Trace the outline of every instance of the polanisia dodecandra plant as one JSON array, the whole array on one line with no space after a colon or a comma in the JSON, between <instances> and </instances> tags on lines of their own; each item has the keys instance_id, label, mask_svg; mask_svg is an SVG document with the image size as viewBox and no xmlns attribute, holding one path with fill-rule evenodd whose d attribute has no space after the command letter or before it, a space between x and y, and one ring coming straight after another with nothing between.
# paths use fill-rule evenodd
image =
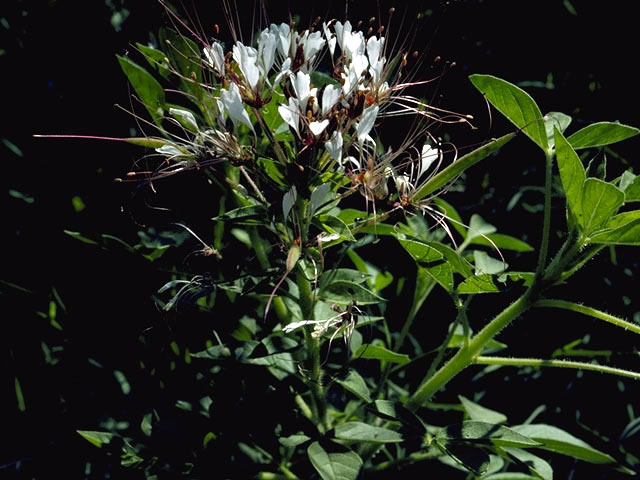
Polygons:
<instances>
[{"instance_id":1,"label":"polanisia dodecandra plant","mask_svg":"<svg viewBox=\"0 0 640 480\"><path fill-rule=\"evenodd\" d=\"M118 57L139 102L147 108L155 134L122 140L149 148L159 164L153 172L132 172L128 178L150 182L188 170L201 170L217 187L211 245L182 223L179 228L198 240L213 263L212 274L173 278L159 291L166 311L197 295L199 308L216 310L216 294L233 306L237 328L226 338L215 333L202 352L191 355L212 378L214 390L202 399L210 408L198 414L208 424L206 438L197 440L204 453L190 464L193 475L214 457L226 479L236 474L266 479L287 478L357 479L434 459L466 472L467 478L553 478L552 466L540 456L540 449L630 471L619 462L622 452L605 453L557 427L538 422L506 426L506 416L459 395L460 422L440 425L428 401L461 371L472 365L558 367L591 370L640 379L636 372L588 362L496 356L498 332L529 310L542 307L572 310L640 334L638 325L584 305L550 297L555 285L565 282L605 246L640 245L640 211L627 207L640 199L640 180L630 170L609 181L585 169L577 151L589 152L637 134L637 129L615 123L600 122L564 136L572 118L560 113L542 114L533 99L520 88L490 75L472 75L470 81L518 129L461 156L435 133L444 124L470 123L470 117L441 109L409 93L426 83L407 69L408 46L390 42L386 27L372 19L362 32L347 21L320 21L300 30L292 23L272 24L245 41L233 32L233 43L204 39L178 20L185 36L166 29L161 35L163 49L137 44L154 75L127 57ZM439 197L465 170L491 155L516 136L530 138L542 151L546 167L545 202L537 265L529 271L509 271L504 252L534 250L527 242L502 234L476 214L465 222L452 206ZM237 399L214 385L232 364L262 367L264 392L279 391L288 401L267 424L248 424L233 433L222 419ZM414 299L404 323L386 317L386 300L393 295L394 276L378 267L380 260L362 256L387 241L396 242L417 267ZM429 295L438 288L450 296L457 311L436 351L425 352L410 331ZM549 255L553 171L557 171L566 197L566 236L557 254ZM507 291L504 309L491 319L473 318L480 331L473 333L470 301L476 294ZM151 479L163 462L147 461L143 443L125 440L125 461L143 466ZM215 267L227 261L227 252L244 244L249 259L234 266L234 278L216 276ZM384 127L400 120L411 126L399 142L381 135ZM178 105L167 101L168 91L160 81L179 85ZM407 374L407 366L426 363L421 382ZM80 431L98 445L110 439L112 434ZM145 419L149 435L157 415Z\"/></svg>"}]
</instances>

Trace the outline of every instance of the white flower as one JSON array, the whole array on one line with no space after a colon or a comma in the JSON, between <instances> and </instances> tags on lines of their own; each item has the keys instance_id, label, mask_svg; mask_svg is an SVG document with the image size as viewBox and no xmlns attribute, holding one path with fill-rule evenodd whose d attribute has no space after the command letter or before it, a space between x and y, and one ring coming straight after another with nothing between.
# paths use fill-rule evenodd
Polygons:
<instances>
[{"instance_id":1,"label":"white flower","mask_svg":"<svg viewBox=\"0 0 640 480\"><path fill-rule=\"evenodd\" d=\"M309 98L312 96L316 97L317 88L310 88L310 75L306 73L299 71L293 79L293 84L294 90L296 94L298 105L301 112L305 112Z\"/></svg>"},{"instance_id":2,"label":"white flower","mask_svg":"<svg viewBox=\"0 0 640 480\"><path fill-rule=\"evenodd\" d=\"M332 58L333 57L335 50L336 43L337 39L335 35L330 32L329 27L326 22L323 22L323 31L326 39L328 43L329 50L331 54Z\"/></svg>"},{"instance_id":3,"label":"white flower","mask_svg":"<svg viewBox=\"0 0 640 480\"><path fill-rule=\"evenodd\" d=\"M306 63L310 65L311 61L324 45L325 45L326 41L322 36L321 32L317 31L310 34L309 35L309 31L305 31L301 37L299 41L303 48L303 52Z\"/></svg>"},{"instance_id":4,"label":"white flower","mask_svg":"<svg viewBox=\"0 0 640 480\"><path fill-rule=\"evenodd\" d=\"M326 120L310 122L309 127L309 128L313 134L313 135L317 137L318 136L325 130L329 123L329 120L324 119Z\"/></svg>"},{"instance_id":5,"label":"white flower","mask_svg":"<svg viewBox=\"0 0 640 480\"><path fill-rule=\"evenodd\" d=\"M357 126L356 131L357 137L360 144L363 144L368 137L370 140L369 133L373 127L379 110L379 106L371 106L363 110L361 117L361 119Z\"/></svg>"},{"instance_id":6,"label":"white flower","mask_svg":"<svg viewBox=\"0 0 640 480\"><path fill-rule=\"evenodd\" d=\"M382 55L383 53L384 37L378 38L372 35L367 42L367 53L370 65L369 71L372 77L372 80L375 86L380 82L382 76L384 65L386 60Z\"/></svg>"},{"instance_id":7,"label":"white flower","mask_svg":"<svg viewBox=\"0 0 640 480\"><path fill-rule=\"evenodd\" d=\"M342 158L343 138L339 131L334 131L330 140L325 143L325 147L333 159L337 161L342 166Z\"/></svg>"},{"instance_id":8,"label":"white flower","mask_svg":"<svg viewBox=\"0 0 640 480\"><path fill-rule=\"evenodd\" d=\"M169 113L175 117L176 117L193 128L193 130L197 131L199 130L198 125L194 116L192 113L186 110L174 108L170 108Z\"/></svg>"},{"instance_id":9,"label":"white flower","mask_svg":"<svg viewBox=\"0 0 640 480\"><path fill-rule=\"evenodd\" d=\"M333 107L338 101L340 93L340 89L331 84L325 86L322 97L322 115L326 116Z\"/></svg>"},{"instance_id":10,"label":"white flower","mask_svg":"<svg viewBox=\"0 0 640 480\"><path fill-rule=\"evenodd\" d=\"M291 34L290 27L287 23L283 23L278 26L274 24L271 24L269 29L271 33L276 36L276 44L278 53L283 57L288 57L289 55L291 44Z\"/></svg>"},{"instance_id":11,"label":"white flower","mask_svg":"<svg viewBox=\"0 0 640 480\"><path fill-rule=\"evenodd\" d=\"M238 122L247 126L255 133L253 126L244 107L238 86L234 83L231 83L228 90L221 90L220 94L220 98L225 110L236 126Z\"/></svg>"},{"instance_id":12,"label":"white flower","mask_svg":"<svg viewBox=\"0 0 640 480\"><path fill-rule=\"evenodd\" d=\"M224 52L222 46L219 42L214 42L209 48L205 48L204 52L206 59L207 64L214 69L219 76L224 76L225 72L224 56Z\"/></svg>"},{"instance_id":13,"label":"white flower","mask_svg":"<svg viewBox=\"0 0 640 480\"><path fill-rule=\"evenodd\" d=\"M244 46L241 42L237 42L233 47L233 59L237 62L244 77L252 91L255 91L260 75L260 71L257 65L258 53L253 47L248 46Z\"/></svg>"},{"instance_id":14,"label":"white flower","mask_svg":"<svg viewBox=\"0 0 640 480\"><path fill-rule=\"evenodd\" d=\"M280 114L284 121L292 127L296 132L299 136L299 131L298 127L300 114L299 114L297 101L293 97L289 97L289 105L281 105L277 108Z\"/></svg>"},{"instance_id":15,"label":"white flower","mask_svg":"<svg viewBox=\"0 0 640 480\"><path fill-rule=\"evenodd\" d=\"M258 43L258 56L261 61L262 67L262 73L265 78L267 77L274 63L275 57L275 52L277 47L276 42L276 36L274 33L270 33L268 29L265 29L260 35Z\"/></svg>"},{"instance_id":16,"label":"white flower","mask_svg":"<svg viewBox=\"0 0 640 480\"><path fill-rule=\"evenodd\" d=\"M418 174L418 178L422 176L429 168L433 163L435 161L439 158L441 153L438 149L434 148L429 144L425 143L422 148L420 161Z\"/></svg>"}]
</instances>

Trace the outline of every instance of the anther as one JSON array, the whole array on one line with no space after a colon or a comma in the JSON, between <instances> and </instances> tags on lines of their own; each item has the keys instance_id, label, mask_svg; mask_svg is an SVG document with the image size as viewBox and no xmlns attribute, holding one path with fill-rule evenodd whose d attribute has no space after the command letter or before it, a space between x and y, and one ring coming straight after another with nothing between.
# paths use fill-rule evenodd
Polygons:
<instances>
[{"instance_id":1,"label":"anther","mask_svg":"<svg viewBox=\"0 0 640 480\"><path fill-rule=\"evenodd\" d=\"M370 25L371 24L374 23L376 19L375 17L371 17L369 20Z\"/></svg>"},{"instance_id":2,"label":"anther","mask_svg":"<svg viewBox=\"0 0 640 480\"><path fill-rule=\"evenodd\" d=\"M213 28L215 35L219 35L220 29L218 24L214 24Z\"/></svg>"}]
</instances>

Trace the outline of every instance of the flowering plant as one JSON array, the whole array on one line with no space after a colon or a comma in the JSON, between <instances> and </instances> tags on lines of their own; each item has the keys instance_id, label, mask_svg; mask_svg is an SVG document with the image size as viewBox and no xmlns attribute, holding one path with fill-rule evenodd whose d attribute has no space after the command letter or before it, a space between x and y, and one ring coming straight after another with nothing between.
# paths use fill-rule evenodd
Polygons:
<instances>
[{"instance_id":1,"label":"flowering plant","mask_svg":"<svg viewBox=\"0 0 640 480\"><path fill-rule=\"evenodd\" d=\"M635 371L573 360L502 357L494 354L507 346L494 339L502 329L535 307L572 310L640 334L638 325L589 307L547 296L606 246L640 245L640 211L622 208L640 199L640 180L629 171L609 182L585 169L576 151L600 148L638 134L638 129L614 123L595 123L565 137L571 118L561 113L542 114L533 99L520 88L490 75L471 75L471 82L517 129L541 149L546 162L545 201L537 265L522 271L509 270L506 252L524 253L535 249L521 239L502 234L475 213L466 221L441 196L468 168L489 157L518 135L509 133L463 155L435 132L443 124L470 124L471 117L445 110L407 93L429 81L416 81L407 68L407 48L393 48L384 26L372 20L368 32L355 29L349 21L319 22L298 32L293 23L270 24L247 43L233 31L233 44L201 38L183 24L200 41L166 30L163 49L137 45L156 77L127 57L119 57L120 64L152 120L144 122L159 133L125 140L151 149L158 166L150 171L132 171L128 177L155 186L164 177L197 169L216 187L211 242L194 227L179 223L175 227L202 244L210 272L182 276L176 268L156 299L165 311L184 311L190 304L213 315L213 338L202 340L201 350L186 355L211 382L200 398L177 405L192 413L199 400L205 429L201 448L212 453L223 474L278 478L353 479L434 459L484 478L552 478L551 464L531 451L539 449L628 470L615 457L554 426L528 421L506 427L506 416L462 395L450 406L432 404L433 396L470 365L568 368L598 371L638 379ZM456 312L435 349L429 351L413 332L414 320L426 318L426 299L438 290L452 299ZM415 272L415 287L404 323L389 314L400 311L390 299L403 289L404 280L394 278L390 263L375 257L381 245L397 244ZM556 164L566 201L566 231L563 244L552 258L549 254L553 169ZM503 293L506 307L472 332L470 303L476 294ZM163 465L129 439L124 442L125 461L145 467L150 477ZM397 131L387 139L382 132L400 116L411 117L410 128L397 142ZM262 383L252 384L230 374L260 367ZM434 412L440 408L464 412L447 425ZM242 409L247 427L224 417L233 409ZM83 430L82 435L99 444L112 437ZM149 436L159 416L148 414L142 422ZM247 396L260 396L263 410L255 412ZM166 90L155 77L178 84L179 90ZM146 253L149 260L158 260L166 247Z\"/></svg>"}]
</instances>

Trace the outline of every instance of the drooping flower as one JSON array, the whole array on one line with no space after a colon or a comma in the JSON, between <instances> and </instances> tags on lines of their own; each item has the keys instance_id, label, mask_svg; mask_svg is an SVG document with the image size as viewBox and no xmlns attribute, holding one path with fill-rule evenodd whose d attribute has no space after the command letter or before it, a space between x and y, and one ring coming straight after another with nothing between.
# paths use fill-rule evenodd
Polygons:
<instances>
[{"instance_id":1,"label":"drooping flower","mask_svg":"<svg viewBox=\"0 0 640 480\"><path fill-rule=\"evenodd\" d=\"M228 90L221 90L220 94L220 98L225 110L235 125L239 123L246 125L251 131L255 133L252 122L251 122L241 97L239 88L235 83L231 83Z\"/></svg>"}]
</instances>

